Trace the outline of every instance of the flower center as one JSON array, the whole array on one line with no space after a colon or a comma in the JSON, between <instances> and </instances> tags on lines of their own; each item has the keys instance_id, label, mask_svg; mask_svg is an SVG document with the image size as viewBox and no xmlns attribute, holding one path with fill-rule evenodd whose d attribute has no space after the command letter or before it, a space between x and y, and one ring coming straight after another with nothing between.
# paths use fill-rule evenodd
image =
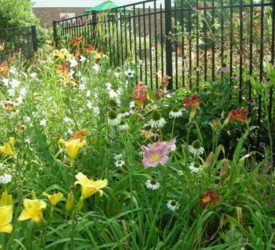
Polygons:
<instances>
[{"instance_id":1,"label":"flower center","mask_svg":"<svg viewBox=\"0 0 275 250\"><path fill-rule=\"evenodd\" d=\"M153 179L150 181L151 185L155 185L156 183L157 182Z\"/></svg>"},{"instance_id":2,"label":"flower center","mask_svg":"<svg viewBox=\"0 0 275 250\"><path fill-rule=\"evenodd\" d=\"M152 119L156 121L160 120L161 116L159 112L158 111L154 111L152 115Z\"/></svg>"},{"instance_id":3,"label":"flower center","mask_svg":"<svg viewBox=\"0 0 275 250\"><path fill-rule=\"evenodd\" d=\"M209 195L205 195L207 196L203 197L202 201L205 203L207 203L211 201L211 197Z\"/></svg>"},{"instance_id":4,"label":"flower center","mask_svg":"<svg viewBox=\"0 0 275 250\"><path fill-rule=\"evenodd\" d=\"M178 106L176 104L172 109L173 112L177 113L179 110Z\"/></svg>"},{"instance_id":5,"label":"flower center","mask_svg":"<svg viewBox=\"0 0 275 250\"><path fill-rule=\"evenodd\" d=\"M112 120L116 119L117 116L115 112L114 111L110 111L109 114L109 118Z\"/></svg>"},{"instance_id":6,"label":"flower center","mask_svg":"<svg viewBox=\"0 0 275 250\"><path fill-rule=\"evenodd\" d=\"M157 152L156 154L152 154L151 156L151 160L154 162L158 162L160 160L160 156Z\"/></svg>"},{"instance_id":7,"label":"flower center","mask_svg":"<svg viewBox=\"0 0 275 250\"><path fill-rule=\"evenodd\" d=\"M196 140L192 142L192 146L196 149L199 149L201 146L201 144L199 140Z\"/></svg>"}]
</instances>

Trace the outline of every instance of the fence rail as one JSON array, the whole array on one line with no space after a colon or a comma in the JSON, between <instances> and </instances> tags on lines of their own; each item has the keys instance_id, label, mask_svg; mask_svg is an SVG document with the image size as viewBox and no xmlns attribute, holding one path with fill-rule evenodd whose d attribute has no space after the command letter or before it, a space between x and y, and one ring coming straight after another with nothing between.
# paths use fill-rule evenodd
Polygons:
<instances>
[{"instance_id":1,"label":"fence rail","mask_svg":"<svg viewBox=\"0 0 275 250\"><path fill-rule=\"evenodd\" d=\"M0 62L17 53L26 58L30 58L32 56L33 52L37 51L38 44L37 43L37 35L36 26L32 26L30 27L26 27L4 28L0 28L0 47L1 45L0 54Z\"/></svg>"},{"instance_id":2,"label":"fence rail","mask_svg":"<svg viewBox=\"0 0 275 250\"><path fill-rule=\"evenodd\" d=\"M57 47L63 39L69 41L72 37L81 35L85 37L87 41L106 52L115 66L123 65L125 61L134 61L138 68L139 79L153 88L158 88L161 82L158 76L170 75L171 77L168 88L173 89L184 87L192 88L202 82L209 81L213 82L218 81L234 85L238 94L238 100L240 104L245 104L258 115L259 125L262 120L262 96L253 99L249 75L259 81L268 84L269 80L265 70L265 62L274 63L275 0L268 1L264 0L192 0L188 1L176 0L172 5L170 0L148 0L112 9L107 12L93 13L59 21L53 21L54 37ZM269 119L272 120L274 92L271 88L269 98Z\"/></svg>"}]
</instances>

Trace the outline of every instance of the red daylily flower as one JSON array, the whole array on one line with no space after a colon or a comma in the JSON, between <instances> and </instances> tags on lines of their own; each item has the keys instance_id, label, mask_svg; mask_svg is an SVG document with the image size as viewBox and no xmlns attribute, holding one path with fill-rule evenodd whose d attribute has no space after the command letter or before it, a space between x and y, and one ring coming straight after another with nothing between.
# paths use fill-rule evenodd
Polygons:
<instances>
[{"instance_id":1,"label":"red daylily flower","mask_svg":"<svg viewBox=\"0 0 275 250\"><path fill-rule=\"evenodd\" d=\"M214 190L210 189L208 191L203 193L201 196L201 205L205 208L207 206L211 204L217 204L219 199L220 195L215 192Z\"/></svg>"},{"instance_id":2,"label":"red daylily flower","mask_svg":"<svg viewBox=\"0 0 275 250\"><path fill-rule=\"evenodd\" d=\"M247 108L240 108L242 109L237 110L239 109L232 109L229 114L228 117L230 121L246 122L248 120L247 113L248 112Z\"/></svg>"},{"instance_id":3,"label":"red daylily flower","mask_svg":"<svg viewBox=\"0 0 275 250\"><path fill-rule=\"evenodd\" d=\"M96 49L95 48L95 47L89 44L87 44L87 46L86 44L84 48L86 53L89 54Z\"/></svg>"},{"instance_id":4,"label":"red daylily flower","mask_svg":"<svg viewBox=\"0 0 275 250\"><path fill-rule=\"evenodd\" d=\"M192 111L196 110L196 109L199 105L201 102L201 101L198 94L197 93L195 94L189 98L184 98L183 101L184 105L185 103L185 107L191 107Z\"/></svg>"},{"instance_id":5,"label":"red daylily flower","mask_svg":"<svg viewBox=\"0 0 275 250\"><path fill-rule=\"evenodd\" d=\"M84 41L84 37L82 36L77 36L73 38L70 42L70 43L72 46L76 46L83 42Z\"/></svg>"}]
</instances>

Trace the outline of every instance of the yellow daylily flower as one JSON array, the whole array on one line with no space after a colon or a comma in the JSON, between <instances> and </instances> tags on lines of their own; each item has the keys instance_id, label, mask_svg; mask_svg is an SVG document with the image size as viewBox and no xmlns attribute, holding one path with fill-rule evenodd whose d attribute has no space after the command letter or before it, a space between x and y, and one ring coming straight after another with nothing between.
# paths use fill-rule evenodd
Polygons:
<instances>
[{"instance_id":1,"label":"yellow daylily flower","mask_svg":"<svg viewBox=\"0 0 275 250\"><path fill-rule=\"evenodd\" d=\"M105 188L109 182L106 180L107 179L94 181L93 179L88 179L87 176L80 172L75 176L77 180L75 183L75 185L80 184L81 186L81 194L84 199L85 199L93 195L98 192L99 192L101 197L103 195L103 191L101 189Z\"/></svg>"},{"instance_id":2,"label":"yellow daylily flower","mask_svg":"<svg viewBox=\"0 0 275 250\"><path fill-rule=\"evenodd\" d=\"M59 142L62 146L63 145L66 150L69 157L71 161L74 161L78 153L79 149L87 145L86 140L79 141L81 140L79 139L72 139L68 141L64 141L63 139L60 139Z\"/></svg>"},{"instance_id":3,"label":"yellow daylily flower","mask_svg":"<svg viewBox=\"0 0 275 250\"><path fill-rule=\"evenodd\" d=\"M51 204L52 206L56 206L57 203L63 199L63 194L60 192L56 193L53 193L55 194L50 195L46 193L43 193L44 196L47 197L47 198Z\"/></svg>"},{"instance_id":4,"label":"yellow daylily flower","mask_svg":"<svg viewBox=\"0 0 275 250\"><path fill-rule=\"evenodd\" d=\"M15 143L15 139L12 137L10 137L8 142L2 146L0 146L0 153L10 156L14 156L14 154L13 147Z\"/></svg>"},{"instance_id":5,"label":"yellow daylily flower","mask_svg":"<svg viewBox=\"0 0 275 250\"><path fill-rule=\"evenodd\" d=\"M12 205L13 204L13 200L12 195L11 195L6 191L4 191L1 196L0 203L0 208L1 206L5 206Z\"/></svg>"},{"instance_id":6,"label":"yellow daylily flower","mask_svg":"<svg viewBox=\"0 0 275 250\"><path fill-rule=\"evenodd\" d=\"M11 224L13 213L13 206L11 205L7 205L9 206L1 206L0 209L0 233L11 233L13 228L12 224Z\"/></svg>"},{"instance_id":7,"label":"yellow daylily flower","mask_svg":"<svg viewBox=\"0 0 275 250\"><path fill-rule=\"evenodd\" d=\"M46 208L47 206L47 205L44 201L37 199L32 200L28 199L24 199L23 202L24 208L20 215L18 219L20 221L24 221L30 219L35 222L39 222L43 219L43 215L42 210Z\"/></svg>"}]
</instances>

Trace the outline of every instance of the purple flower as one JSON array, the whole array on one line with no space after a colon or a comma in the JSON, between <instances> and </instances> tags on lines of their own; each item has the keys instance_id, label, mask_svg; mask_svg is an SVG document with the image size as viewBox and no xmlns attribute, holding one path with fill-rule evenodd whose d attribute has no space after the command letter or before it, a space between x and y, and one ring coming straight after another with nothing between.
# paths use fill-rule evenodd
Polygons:
<instances>
[{"instance_id":1,"label":"purple flower","mask_svg":"<svg viewBox=\"0 0 275 250\"><path fill-rule=\"evenodd\" d=\"M143 158L142 162L145 167L155 167L159 164L164 165L168 162L168 158L167 154L175 148L175 140L172 140L168 142L163 141L163 142L158 141L158 142L151 144L148 145L143 147Z\"/></svg>"}]
</instances>

